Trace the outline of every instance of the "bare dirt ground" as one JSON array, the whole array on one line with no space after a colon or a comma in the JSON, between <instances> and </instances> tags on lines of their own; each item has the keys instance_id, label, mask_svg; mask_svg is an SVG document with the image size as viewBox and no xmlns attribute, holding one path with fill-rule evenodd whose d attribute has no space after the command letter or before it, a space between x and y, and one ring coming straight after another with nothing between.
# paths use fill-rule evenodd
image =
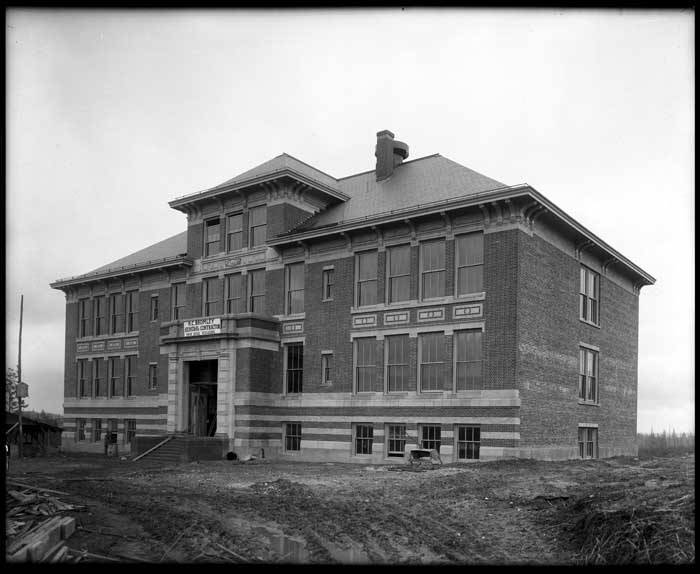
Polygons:
<instances>
[{"instance_id":1,"label":"bare dirt ground","mask_svg":"<svg viewBox=\"0 0 700 574\"><path fill-rule=\"evenodd\" d=\"M445 466L421 472L392 470L388 467L331 463L207 461L164 467L91 455L62 455L12 461L8 479L68 493L57 497L62 501L87 507L74 513L79 527L67 542L70 548L123 560L158 562L259 562L435 564L445 563L502 564L660 563L695 563L694 455L640 459L624 457L604 460L552 462L520 460Z\"/></svg>"}]
</instances>

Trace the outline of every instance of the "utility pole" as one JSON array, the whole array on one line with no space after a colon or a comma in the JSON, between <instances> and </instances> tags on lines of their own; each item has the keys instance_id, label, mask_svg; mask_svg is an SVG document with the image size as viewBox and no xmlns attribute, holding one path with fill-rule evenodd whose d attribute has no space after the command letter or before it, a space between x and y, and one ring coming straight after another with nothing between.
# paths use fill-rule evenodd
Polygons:
<instances>
[{"instance_id":1,"label":"utility pole","mask_svg":"<svg viewBox=\"0 0 700 574\"><path fill-rule=\"evenodd\" d=\"M17 385L18 405L19 432L18 453L20 460L23 455L22 447L23 448L22 412L22 402L21 391L20 393L22 379L21 374L21 353L22 331L23 307L23 293L21 296L20 316L19 329L19 339L18 362L18 381Z\"/></svg>"}]
</instances>

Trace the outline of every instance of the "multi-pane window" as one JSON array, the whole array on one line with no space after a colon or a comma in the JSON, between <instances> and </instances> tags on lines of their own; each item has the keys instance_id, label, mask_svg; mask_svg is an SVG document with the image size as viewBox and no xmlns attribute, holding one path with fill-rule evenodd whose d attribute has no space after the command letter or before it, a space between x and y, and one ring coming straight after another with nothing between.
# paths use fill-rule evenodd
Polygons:
<instances>
[{"instance_id":1,"label":"multi-pane window","mask_svg":"<svg viewBox=\"0 0 700 574\"><path fill-rule=\"evenodd\" d=\"M253 270L248 272L249 306L249 311L255 313L265 313L265 293L266 289L265 284L265 269L260 269L258 270Z\"/></svg>"},{"instance_id":2,"label":"multi-pane window","mask_svg":"<svg viewBox=\"0 0 700 574\"><path fill-rule=\"evenodd\" d=\"M213 219L205 222L205 250L204 255L207 256L213 255L219 253L220 249L220 219Z\"/></svg>"},{"instance_id":3,"label":"multi-pane window","mask_svg":"<svg viewBox=\"0 0 700 574\"><path fill-rule=\"evenodd\" d=\"M185 291L186 283L174 283L171 288L171 319L174 320L180 319L183 317L185 306Z\"/></svg>"},{"instance_id":4,"label":"multi-pane window","mask_svg":"<svg viewBox=\"0 0 700 574\"><path fill-rule=\"evenodd\" d=\"M249 246L253 247L264 244L266 240L266 219L267 211L266 206L260 206L249 209Z\"/></svg>"},{"instance_id":5,"label":"multi-pane window","mask_svg":"<svg viewBox=\"0 0 700 574\"><path fill-rule=\"evenodd\" d=\"M373 426L369 424L357 424L355 427L355 454L372 454L373 434Z\"/></svg>"},{"instance_id":6,"label":"multi-pane window","mask_svg":"<svg viewBox=\"0 0 700 574\"><path fill-rule=\"evenodd\" d=\"M109 397L122 396L121 381L121 372L122 368L121 361L118 357L111 357L108 359L109 363Z\"/></svg>"},{"instance_id":7,"label":"multi-pane window","mask_svg":"<svg viewBox=\"0 0 700 574\"><path fill-rule=\"evenodd\" d=\"M301 423L285 423L285 451L300 451L302 426Z\"/></svg>"},{"instance_id":8,"label":"multi-pane window","mask_svg":"<svg viewBox=\"0 0 700 574\"><path fill-rule=\"evenodd\" d=\"M580 267L580 319L599 325L599 287L600 279L599 274L585 267Z\"/></svg>"},{"instance_id":9,"label":"multi-pane window","mask_svg":"<svg viewBox=\"0 0 700 574\"><path fill-rule=\"evenodd\" d=\"M135 379L135 362L136 356L126 356L125 358L124 371L125 369L126 396L133 396L133 383Z\"/></svg>"},{"instance_id":10,"label":"multi-pane window","mask_svg":"<svg viewBox=\"0 0 700 574\"><path fill-rule=\"evenodd\" d=\"M441 427L438 425L421 425L421 448L425 449L436 450L439 454L441 442Z\"/></svg>"},{"instance_id":11,"label":"multi-pane window","mask_svg":"<svg viewBox=\"0 0 700 574\"><path fill-rule=\"evenodd\" d=\"M227 251L233 251L238 250L243 248L243 215L240 213L237 214L229 215L227 219Z\"/></svg>"},{"instance_id":12,"label":"multi-pane window","mask_svg":"<svg viewBox=\"0 0 700 574\"><path fill-rule=\"evenodd\" d=\"M482 347L482 330L466 330L462 331L455 331L454 335L455 347L455 353L456 391L468 390L478 390L483 389L483 383L482 366L483 362Z\"/></svg>"},{"instance_id":13,"label":"multi-pane window","mask_svg":"<svg viewBox=\"0 0 700 574\"><path fill-rule=\"evenodd\" d=\"M99 358L95 358L92 362L93 366L93 382L94 396L97 397L104 396L106 391L106 387L104 384L104 368L103 359Z\"/></svg>"},{"instance_id":14,"label":"multi-pane window","mask_svg":"<svg viewBox=\"0 0 700 574\"><path fill-rule=\"evenodd\" d=\"M159 316L159 300L157 295L152 295L150 301L150 321L157 321Z\"/></svg>"},{"instance_id":15,"label":"multi-pane window","mask_svg":"<svg viewBox=\"0 0 700 574\"><path fill-rule=\"evenodd\" d=\"M84 337L89 335L89 327L90 323L89 310L89 299L81 299L78 304L79 306L79 337Z\"/></svg>"},{"instance_id":16,"label":"multi-pane window","mask_svg":"<svg viewBox=\"0 0 700 574\"><path fill-rule=\"evenodd\" d=\"M385 343L387 350L387 392L395 392L408 391L409 377L408 351L409 339L408 335L385 336Z\"/></svg>"},{"instance_id":17,"label":"multi-pane window","mask_svg":"<svg viewBox=\"0 0 700 574\"><path fill-rule=\"evenodd\" d=\"M457 458L461 460L464 459L479 459L480 439L480 426L473 426L461 425L457 427Z\"/></svg>"},{"instance_id":18,"label":"multi-pane window","mask_svg":"<svg viewBox=\"0 0 700 574\"><path fill-rule=\"evenodd\" d=\"M226 313L231 314L237 314L245 312L245 300L243 292L243 276L239 273L226 276Z\"/></svg>"},{"instance_id":19,"label":"multi-pane window","mask_svg":"<svg viewBox=\"0 0 700 574\"><path fill-rule=\"evenodd\" d=\"M157 363L149 363L148 380L148 386L150 390L157 389L158 385L158 367Z\"/></svg>"},{"instance_id":20,"label":"multi-pane window","mask_svg":"<svg viewBox=\"0 0 700 574\"><path fill-rule=\"evenodd\" d=\"M369 251L356 254L356 303L358 307L377 304L377 251Z\"/></svg>"},{"instance_id":21,"label":"multi-pane window","mask_svg":"<svg viewBox=\"0 0 700 574\"><path fill-rule=\"evenodd\" d=\"M323 300L329 300L333 299L334 273L334 269L324 269L322 273L322 296Z\"/></svg>"},{"instance_id":22,"label":"multi-pane window","mask_svg":"<svg viewBox=\"0 0 700 574\"><path fill-rule=\"evenodd\" d=\"M78 362L78 372L79 394L80 397L88 397L92 395L89 386L88 361L84 359L80 359Z\"/></svg>"},{"instance_id":23,"label":"multi-pane window","mask_svg":"<svg viewBox=\"0 0 700 574\"><path fill-rule=\"evenodd\" d=\"M584 347L579 347L579 399L590 402L596 403L598 399L598 367L599 357L598 352Z\"/></svg>"},{"instance_id":24,"label":"multi-pane window","mask_svg":"<svg viewBox=\"0 0 700 574\"><path fill-rule=\"evenodd\" d=\"M94 334L98 336L106 333L105 324L105 296L100 296L93 299L93 306L95 326Z\"/></svg>"},{"instance_id":25,"label":"multi-pane window","mask_svg":"<svg viewBox=\"0 0 700 574\"><path fill-rule=\"evenodd\" d=\"M136 331L138 328L137 318L138 318L138 291L130 291L125 294L126 304L126 331L129 332Z\"/></svg>"},{"instance_id":26,"label":"multi-pane window","mask_svg":"<svg viewBox=\"0 0 700 574\"><path fill-rule=\"evenodd\" d=\"M301 393L303 386L303 343L293 343L286 346L286 392L291 394L296 393Z\"/></svg>"},{"instance_id":27,"label":"multi-pane window","mask_svg":"<svg viewBox=\"0 0 700 574\"><path fill-rule=\"evenodd\" d=\"M421 295L422 299L427 299L445 296L445 240L438 240L436 241L425 242L421 244Z\"/></svg>"},{"instance_id":28,"label":"multi-pane window","mask_svg":"<svg viewBox=\"0 0 700 574\"><path fill-rule=\"evenodd\" d=\"M322 355L322 385L328 385L332 384L333 376L333 354L327 353Z\"/></svg>"},{"instance_id":29,"label":"multi-pane window","mask_svg":"<svg viewBox=\"0 0 700 574\"><path fill-rule=\"evenodd\" d=\"M136 419L125 419L125 436L124 438L125 444L131 444L136 434Z\"/></svg>"},{"instance_id":30,"label":"multi-pane window","mask_svg":"<svg viewBox=\"0 0 700 574\"><path fill-rule=\"evenodd\" d=\"M110 316L110 334L124 332L124 295L120 293L114 293L109 296Z\"/></svg>"},{"instance_id":31,"label":"multi-pane window","mask_svg":"<svg viewBox=\"0 0 700 574\"><path fill-rule=\"evenodd\" d=\"M204 307L203 312L204 316L209 316L221 314L221 280L217 277L213 277L204 279L203 280L203 293Z\"/></svg>"},{"instance_id":32,"label":"multi-pane window","mask_svg":"<svg viewBox=\"0 0 700 574\"><path fill-rule=\"evenodd\" d=\"M395 425L391 424L387 426L387 457L403 457L404 455L406 440L406 425Z\"/></svg>"},{"instance_id":33,"label":"multi-pane window","mask_svg":"<svg viewBox=\"0 0 700 574\"><path fill-rule=\"evenodd\" d=\"M427 333L419 335L420 367L420 385L421 391L435 391L443 389L443 382L444 362L445 348L444 350L445 338L444 333Z\"/></svg>"},{"instance_id":34,"label":"multi-pane window","mask_svg":"<svg viewBox=\"0 0 700 574\"><path fill-rule=\"evenodd\" d=\"M581 458L598 458L598 429L591 427L579 427L578 432L579 454Z\"/></svg>"},{"instance_id":35,"label":"multi-pane window","mask_svg":"<svg viewBox=\"0 0 700 574\"><path fill-rule=\"evenodd\" d=\"M356 367L356 392L370 392L375 391L376 371L376 338L359 338L355 339Z\"/></svg>"},{"instance_id":36,"label":"multi-pane window","mask_svg":"<svg viewBox=\"0 0 700 574\"><path fill-rule=\"evenodd\" d=\"M478 232L459 236L456 239L457 294L458 296L473 293L477 293L483 291L483 233Z\"/></svg>"},{"instance_id":37,"label":"multi-pane window","mask_svg":"<svg viewBox=\"0 0 700 574\"><path fill-rule=\"evenodd\" d=\"M291 314L304 312L304 263L294 263L286 266L286 275L285 279L286 285L286 313Z\"/></svg>"},{"instance_id":38,"label":"multi-pane window","mask_svg":"<svg viewBox=\"0 0 700 574\"><path fill-rule=\"evenodd\" d=\"M102 439L102 419L92 419L93 437L93 442L100 442Z\"/></svg>"},{"instance_id":39,"label":"multi-pane window","mask_svg":"<svg viewBox=\"0 0 700 574\"><path fill-rule=\"evenodd\" d=\"M405 301L409 300L410 296L410 259L411 249L409 245L404 245L390 248L386 250L387 262L388 298L390 303Z\"/></svg>"},{"instance_id":40,"label":"multi-pane window","mask_svg":"<svg viewBox=\"0 0 700 574\"><path fill-rule=\"evenodd\" d=\"M84 441L85 437L86 419L76 419L77 426L76 429L76 441Z\"/></svg>"}]
</instances>

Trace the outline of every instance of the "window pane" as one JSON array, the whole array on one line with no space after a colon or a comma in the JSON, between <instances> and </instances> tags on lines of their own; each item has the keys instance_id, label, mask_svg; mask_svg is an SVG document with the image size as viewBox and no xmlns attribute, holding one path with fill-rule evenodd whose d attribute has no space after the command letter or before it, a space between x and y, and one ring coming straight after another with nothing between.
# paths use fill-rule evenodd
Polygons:
<instances>
[{"instance_id":1,"label":"window pane","mask_svg":"<svg viewBox=\"0 0 700 574\"><path fill-rule=\"evenodd\" d=\"M483 233L474 233L471 234L459 236L457 240L457 262L458 266L475 265L483 263Z\"/></svg>"},{"instance_id":2,"label":"window pane","mask_svg":"<svg viewBox=\"0 0 700 574\"><path fill-rule=\"evenodd\" d=\"M377 273L377 251L371 251L358 254L358 279L361 280L376 279Z\"/></svg>"}]
</instances>

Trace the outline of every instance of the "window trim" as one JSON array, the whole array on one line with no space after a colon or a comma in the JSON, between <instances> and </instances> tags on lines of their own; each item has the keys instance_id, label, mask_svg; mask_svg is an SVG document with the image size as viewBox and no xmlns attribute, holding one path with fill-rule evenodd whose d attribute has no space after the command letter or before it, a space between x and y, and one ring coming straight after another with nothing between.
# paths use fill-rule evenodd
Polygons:
<instances>
[{"instance_id":1,"label":"window trim","mask_svg":"<svg viewBox=\"0 0 700 574\"><path fill-rule=\"evenodd\" d=\"M427 335L443 335L443 340L446 335L443 329L431 331L421 332L417 334L417 391L419 394L428 393L440 393L444 392L444 389L423 389L422 384L422 368L423 364L422 357L422 338ZM426 364L435 365L439 364L443 365L443 370L446 362L443 348L443 360L440 362L431 362ZM453 345L454 343L454 337L453 339Z\"/></svg>"},{"instance_id":2,"label":"window trim","mask_svg":"<svg viewBox=\"0 0 700 574\"><path fill-rule=\"evenodd\" d=\"M403 395L411 391L410 384L410 362L409 358L410 352L411 337L409 333L396 333L398 334L385 335L384 340L384 393L394 395ZM390 346L388 340L394 338L405 338L406 341L405 356L406 363L389 363L389 356ZM405 384L402 385L403 390L392 390L388 387L390 383L389 368L393 366L396 367L406 367L402 371L406 373L406 377Z\"/></svg>"},{"instance_id":3,"label":"window trim","mask_svg":"<svg viewBox=\"0 0 700 574\"><path fill-rule=\"evenodd\" d=\"M472 296L485 293L484 286L484 278L483 271L485 263L484 258L484 247L483 243L484 239L484 234L483 230L479 230L456 234L454 238L454 297L459 299L472 297ZM482 239L481 262L467 265L459 266L459 239L463 237L476 234L480 234ZM482 281L481 290L474 292L459 294L459 271L461 268L476 267L479 266L482 268Z\"/></svg>"},{"instance_id":4,"label":"window trim","mask_svg":"<svg viewBox=\"0 0 700 574\"><path fill-rule=\"evenodd\" d=\"M419 248L418 301L428 301L441 299L448 296L446 290L447 284L446 280L447 276L447 258L446 237L438 237L419 242ZM443 249L443 253L444 267L440 269L432 269L426 272L424 269L425 258L423 254L423 247L428 244L432 244L442 243ZM443 294L425 298L424 287L424 277L426 273L443 273Z\"/></svg>"},{"instance_id":5,"label":"window trim","mask_svg":"<svg viewBox=\"0 0 700 574\"><path fill-rule=\"evenodd\" d=\"M369 249L365 250L354 252L354 266L355 270L354 283L354 303L356 308L370 307L379 303L380 303L377 291L378 289L378 270L379 264L378 249ZM360 280L360 260L363 255L368 254L372 252L375 256L376 264L374 270L374 278L370 279ZM362 283L369 283L373 282L375 286L374 295L374 301L371 303L361 304L360 297L361 290L360 285Z\"/></svg>"},{"instance_id":6,"label":"window trim","mask_svg":"<svg viewBox=\"0 0 700 574\"><path fill-rule=\"evenodd\" d=\"M332 301L334 299L333 294L333 288L335 284L334 279L335 279L334 266L329 267L324 267L322 270L322 302ZM330 296L327 296L328 291L328 287L331 287L330 292ZM326 277L330 277L333 281L328 282Z\"/></svg>"},{"instance_id":7,"label":"window trim","mask_svg":"<svg viewBox=\"0 0 700 574\"><path fill-rule=\"evenodd\" d=\"M374 433L374 423L368 422L358 422L352 424L352 456L367 457L373 457L373 446L375 434ZM363 452L361 453L357 452L358 440L369 440L369 452ZM358 437L358 427L366 427L370 429L370 435L366 436Z\"/></svg>"},{"instance_id":8,"label":"window trim","mask_svg":"<svg viewBox=\"0 0 700 574\"><path fill-rule=\"evenodd\" d=\"M385 251L386 255L386 260L385 265L386 269L385 290L385 300L387 305L407 303L407 302L411 301L411 282L412 272L411 267L412 252L410 243L401 243L403 244L398 244L387 246ZM391 252L403 248L408 248L408 272L400 275L391 275ZM391 280L400 277L408 277L408 291L407 298L394 301L391 296Z\"/></svg>"},{"instance_id":9,"label":"window trim","mask_svg":"<svg viewBox=\"0 0 700 574\"><path fill-rule=\"evenodd\" d=\"M204 235L203 240L203 258L210 257L220 254L221 252L221 235L222 225L220 216L204 219L203 231ZM209 227L214 225L214 221L219 227L218 239L209 241ZM215 252L209 252L209 246L215 244L217 245Z\"/></svg>"},{"instance_id":10,"label":"window trim","mask_svg":"<svg viewBox=\"0 0 700 574\"><path fill-rule=\"evenodd\" d=\"M580 321L592 326L600 328L601 287L601 274L586 265L582 264L580 266L578 287L579 301L579 317ZM590 301L596 301L596 320L594 321L584 316L583 309L583 302L586 301L586 309L591 310ZM588 275L592 275L594 279L594 290L596 297L594 298L587 294L588 284ZM585 286L584 284L585 293L581 291L581 285L582 274L584 275Z\"/></svg>"}]
</instances>

